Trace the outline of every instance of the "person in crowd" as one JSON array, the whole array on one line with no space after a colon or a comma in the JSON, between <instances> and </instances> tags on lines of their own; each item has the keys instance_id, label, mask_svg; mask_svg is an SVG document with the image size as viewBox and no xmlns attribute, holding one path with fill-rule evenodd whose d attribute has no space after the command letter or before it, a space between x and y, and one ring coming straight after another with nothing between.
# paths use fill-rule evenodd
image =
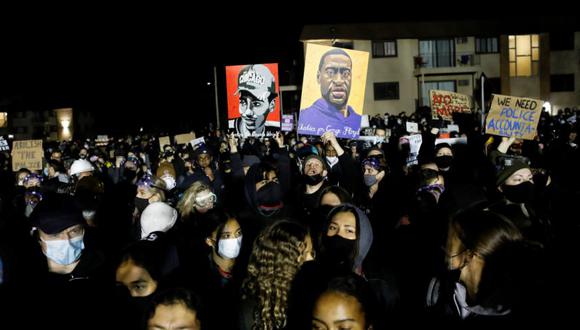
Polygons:
<instances>
[{"instance_id":1,"label":"person in crowd","mask_svg":"<svg viewBox=\"0 0 580 330\"><path fill-rule=\"evenodd\" d=\"M287 310L290 297L290 287L294 277L304 262L312 259L312 243L307 231L304 227L297 223L285 220L281 220L266 228L256 240L249 261L246 278L243 283L243 291L240 316L240 329L284 329L287 325Z\"/></svg>"}]
</instances>

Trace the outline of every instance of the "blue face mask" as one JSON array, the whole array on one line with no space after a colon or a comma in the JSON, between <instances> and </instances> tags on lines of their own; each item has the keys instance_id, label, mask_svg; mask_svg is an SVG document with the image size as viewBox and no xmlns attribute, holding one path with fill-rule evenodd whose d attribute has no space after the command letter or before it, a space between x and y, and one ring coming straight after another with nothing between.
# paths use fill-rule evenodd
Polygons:
<instances>
[{"instance_id":1,"label":"blue face mask","mask_svg":"<svg viewBox=\"0 0 580 330\"><path fill-rule=\"evenodd\" d=\"M63 265L69 265L73 263L79 259L84 246L83 236L79 236L68 240L53 240L43 241L46 245L46 250L45 255L50 259L58 264Z\"/></svg>"}]
</instances>

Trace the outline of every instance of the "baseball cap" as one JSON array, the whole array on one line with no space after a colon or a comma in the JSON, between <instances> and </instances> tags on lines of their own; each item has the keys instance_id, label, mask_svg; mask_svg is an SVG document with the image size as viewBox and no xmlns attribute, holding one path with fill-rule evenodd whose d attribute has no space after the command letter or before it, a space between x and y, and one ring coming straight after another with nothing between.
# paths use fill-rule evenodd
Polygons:
<instances>
[{"instance_id":1,"label":"baseball cap","mask_svg":"<svg viewBox=\"0 0 580 330\"><path fill-rule=\"evenodd\" d=\"M260 64L248 65L241 69L238 75L238 88L234 94L237 95L242 91L247 91L256 97L261 100L267 100L268 97L272 95L276 96L275 78L268 68Z\"/></svg>"},{"instance_id":2,"label":"baseball cap","mask_svg":"<svg viewBox=\"0 0 580 330\"><path fill-rule=\"evenodd\" d=\"M43 199L34 209L31 215L31 225L38 228L47 234L56 234L72 226L85 223L81 210L76 207L75 200L71 197L60 194L53 194Z\"/></svg>"}]
</instances>

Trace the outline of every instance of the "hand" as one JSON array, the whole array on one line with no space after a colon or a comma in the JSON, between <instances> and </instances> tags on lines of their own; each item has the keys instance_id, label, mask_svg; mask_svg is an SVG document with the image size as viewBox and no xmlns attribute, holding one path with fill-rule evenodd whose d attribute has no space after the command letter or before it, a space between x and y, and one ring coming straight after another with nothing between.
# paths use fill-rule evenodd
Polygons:
<instances>
[{"instance_id":1,"label":"hand","mask_svg":"<svg viewBox=\"0 0 580 330\"><path fill-rule=\"evenodd\" d=\"M502 137L502 142L498 145L497 150L504 154L507 153L507 152L509 148L515 140L516 138L513 136L512 136L508 138L506 137Z\"/></svg>"},{"instance_id":2,"label":"hand","mask_svg":"<svg viewBox=\"0 0 580 330\"><path fill-rule=\"evenodd\" d=\"M233 154L238 152L237 145L238 147L238 140L234 133L232 133L227 135L229 148L230 148L230 153Z\"/></svg>"},{"instance_id":3,"label":"hand","mask_svg":"<svg viewBox=\"0 0 580 330\"><path fill-rule=\"evenodd\" d=\"M337 156L341 156L344 154L344 150L338 142L335 135L333 131L326 131L321 137L322 141L326 144L326 143L330 143L337 153Z\"/></svg>"},{"instance_id":4,"label":"hand","mask_svg":"<svg viewBox=\"0 0 580 330\"><path fill-rule=\"evenodd\" d=\"M212 168L209 166L205 168L204 169L205 175L209 178L210 182L213 182L215 179Z\"/></svg>"},{"instance_id":5,"label":"hand","mask_svg":"<svg viewBox=\"0 0 580 330\"><path fill-rule=\"evenodd\" d=\"M275 139L278 144L279 147L281 148L285 147L284 141L284 137L282 133L280 132L276 132Z\"/></svg>"}]
</instances>

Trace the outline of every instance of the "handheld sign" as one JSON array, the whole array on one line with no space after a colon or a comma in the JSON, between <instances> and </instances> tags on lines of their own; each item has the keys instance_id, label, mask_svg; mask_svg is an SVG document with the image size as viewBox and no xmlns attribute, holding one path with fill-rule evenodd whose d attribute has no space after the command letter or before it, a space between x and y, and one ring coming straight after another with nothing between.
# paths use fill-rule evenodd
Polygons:
<instances>
[{"instance_id":1,"label":"handheld sign","mask_svg":"<svg viewBox=\"0 0 580 330\"><path fill-rule=\"evenodd\" d=\"M447 91L437 90L430 90L430 99L433 118L436 119L440 118L444 120L452 120L452 115L454 112L461 113L470 113L472 110L471 101L471 97L466 95Z\"/></svg>"},{"instance_id":2,"label":"handheld sign","mask_svg":"<svg viewBox=\"0 0 580 330\"><path fill-rule=\"evenodd\" d=\"M163 151L163 147L166 145L171 145L170 138L169 136L162 136L164 137L159 137L159 146L161 151Z\"/></svg>"},{"instance_id":3,"label":"handheld sign","mask_svg":"<svg viewBox=\"0 0 580 330\"><path fill-rule=\"evenodd\" d=\"M42 170L42 163L43 155L42 140L23 140L19 141L14 141L13 145L12 156L12 165L13 171L17 171L21 168L26 168L30 170Z\"/></svg>"},{"instance_id":4,"label":"handheld sign","mask_svg":"<svg viewBox=\"0 0 580 330\"><path fill-rule=\"evenodd\" d=\"M537 132L537 127L540 117L544 101L535 99L518 97L493 94L492 104L486 120L486 128L485 132L489 134L509 137L513 136L520 139L533 140Z\"/></svg>"}]
</instances>

